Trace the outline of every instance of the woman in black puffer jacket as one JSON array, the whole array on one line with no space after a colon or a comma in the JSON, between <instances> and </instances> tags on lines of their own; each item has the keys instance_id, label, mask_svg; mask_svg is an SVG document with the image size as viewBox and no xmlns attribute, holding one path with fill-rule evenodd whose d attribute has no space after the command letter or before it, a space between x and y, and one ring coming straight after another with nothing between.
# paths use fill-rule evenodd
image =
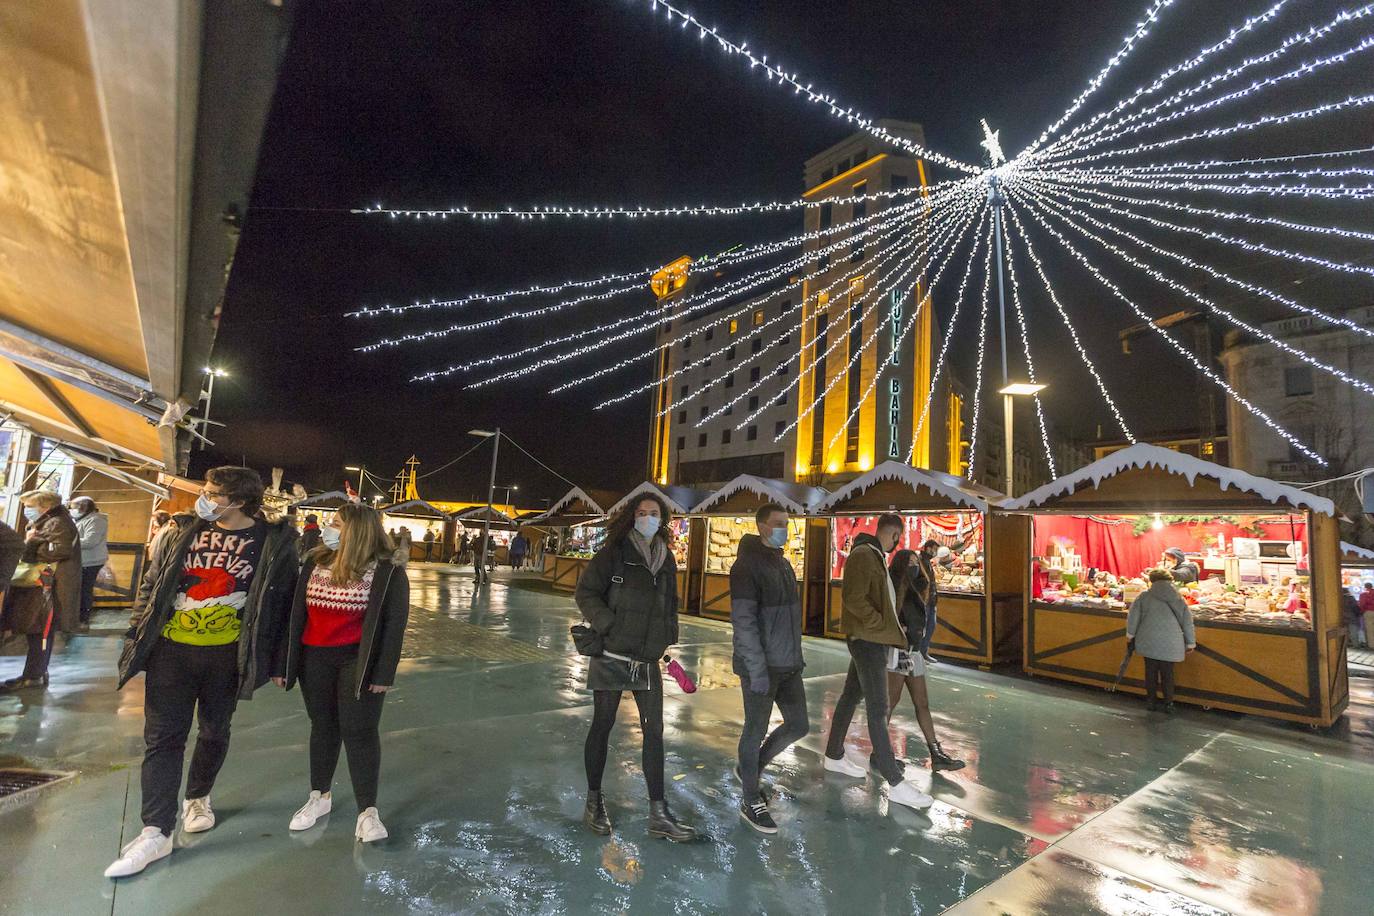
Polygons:
<instances>
[{"instance_id":1,"label":"woman in black puffer jacket","mask_svg":"<svg viewBox=\"0 0 1374 916\"><path fill-rule=\"evenodd\" d=\"M647 688L632 691L638 709L643 737L642 762L650 799L649 834L680 842L696 838L695 829L676 820L668 808L664 794L663 691L660 661L666 649L678 640L676 564L669 546L669 513L662 499L648 494L627 508L612 522L605 545L589 563L578 584L574 598L588 624L602 637L605 659L592 658L588 685L594 694L594 713L584 752L588 789L584 820L597 834L610 834L611 827L600 788L611 735L623 689L600 689L608 666L626 661L643 664L647 670Z\"/></svg>"}]
</instances>

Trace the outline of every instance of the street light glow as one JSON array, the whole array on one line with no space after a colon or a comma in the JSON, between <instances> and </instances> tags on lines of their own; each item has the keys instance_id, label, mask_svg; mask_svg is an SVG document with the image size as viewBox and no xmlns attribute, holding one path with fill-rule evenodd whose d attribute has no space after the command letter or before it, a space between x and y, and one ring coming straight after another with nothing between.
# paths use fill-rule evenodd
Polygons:
<instances>
[{"instance_id":1,"label":"street light glow","mask_svg":"<svg viewBox=\"0 0 1374 916\"><path fill-rule=\"evenodd\" d=\"M1045 389L1048 386L1043 384L1021 383L1012 383L999 390L999 394L1015 396L1023 396L1034 395Z\"/></svg>"},{"instance_id":2,"label":"street light glow","mask_svg":"<svg viewBox=\"0 0 1374 916\"><path fill-rule=\"evenodd\" d=\"M468 430L468 435L476 436L485 438L492 437L496 434L490 431L479 429Z\"/></svg>"}]
</instances>

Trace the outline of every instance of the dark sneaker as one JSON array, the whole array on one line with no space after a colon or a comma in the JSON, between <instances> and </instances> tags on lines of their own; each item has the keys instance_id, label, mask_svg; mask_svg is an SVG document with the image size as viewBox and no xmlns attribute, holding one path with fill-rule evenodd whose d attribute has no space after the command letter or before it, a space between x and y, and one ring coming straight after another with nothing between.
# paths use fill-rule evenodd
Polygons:
<instances>
[{"instance_id":1,"label":"dark sneaker","mask_svg":"<svg viewBox=\"0 0 1374 916\"><path fill-rule=\"evenodd\" d=\"M741 818L757 831L766 835L772 835L778 833L778 828L769 811L766 802L759 800L752 803L742 802L740 806L740 812Z\"/></svg>"},{"instance_id":2,"label":"dark sneaker","mask_svg":"<svg viewBox=\"0 0 1374 916\"><path fill-rule=\"evenodd\" d=\"M765 802L771 801L773 793L770 786L766 786L761 777L758 783L758 793L760 798ZM738 762L734 767L733 773L742 786L743 781L740 768Z\"/></svg>"}]
</instances>

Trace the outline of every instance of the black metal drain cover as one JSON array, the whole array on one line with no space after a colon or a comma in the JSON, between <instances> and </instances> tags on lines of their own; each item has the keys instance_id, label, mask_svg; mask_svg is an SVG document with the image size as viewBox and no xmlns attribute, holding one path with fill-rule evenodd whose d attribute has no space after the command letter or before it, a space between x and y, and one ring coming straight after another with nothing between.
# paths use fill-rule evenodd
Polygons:
<instances>
[{"instance_id":1,"label":"black metal drain cover","mask_svg":"<svg viewBox=\"0 0 1374 916\"><path fill-rule=\"evenodd\" d=\"M21 802L46 786L71 778L75 774L67 772L16 768L0 768L0 807Z\"/></svg>"}]
</instances>

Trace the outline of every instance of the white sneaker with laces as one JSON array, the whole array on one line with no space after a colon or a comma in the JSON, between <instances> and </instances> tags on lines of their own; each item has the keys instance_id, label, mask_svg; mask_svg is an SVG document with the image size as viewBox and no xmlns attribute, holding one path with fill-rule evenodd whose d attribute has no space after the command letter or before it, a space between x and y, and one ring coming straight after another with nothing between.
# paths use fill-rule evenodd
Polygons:
<instances>
[{"instance_id":1,"label":"white sneaker with laces","mask_svg":"<svg viewBox=\"0 0 1374 916\"><path fill-rule=\"evenodd\" d=\"M145 827L137 838L122 848L119 858L104 870L104 877L113 878L130 876L141 872L151 863L169 855L173 847L172 838L163 834L158 827Z\"/></svg>"},{"instance_id":2,"label":"white sneaker with laces","mask_svg":"<svg viewBox=\"0 0 1374 916\"><path fill-rule=\"evenodd\" d=\"M207 831L214 827L216 822L214 813L211 806L209 796L200 799L185 799L183 809L183 823L182 828L185 833L197 833Z\"/></svg>"},{"instance_id":3,"label":"white sneaker with laces","mask_svg":"<svg viewBox=\"0 0 1374 916\"><path fill-rule=\"evenodd\" d=\"M920 790L911 781L904 781L894 786L890 786L888 793L888 798L890 802L916 809L922 809L929 808L933 803L933 798Z\"/></svg>"},{"instance_id":4,"label":"white sneaker with laces","mask_svg":"<svg viewBox=\"0 0 1374 916\"><path fill-rule=\"evenodd\" d=\"M356 839L362 842L373 842L386 839L389 835L379 816L377 809L373 807L368 807L358 817L355 832Z\"/></svg>"},{"instance_id":5,"label":"white sneaker with laces","mask_svg":"<svg viewBox=\"0 0 1374 916\"><path fill-rule=\"evenodd\" d=\"M856 778L864 778L867 774L867 770L845 757L834 759L823 755L824 770Z\"/></svg>"},{"instance_id":6,"label":"white sneaker with laces","mask_svg":"<svg viewBox=\"0 0 1374 916\"><path fill-rule=\"evenodd\" d=\"M293 831L300 831L307 830L314 826L319 818L329 814L332 809L332 793L312 790L307 801L293 816L288 827Z\"/></svg>"}]
</instances>

